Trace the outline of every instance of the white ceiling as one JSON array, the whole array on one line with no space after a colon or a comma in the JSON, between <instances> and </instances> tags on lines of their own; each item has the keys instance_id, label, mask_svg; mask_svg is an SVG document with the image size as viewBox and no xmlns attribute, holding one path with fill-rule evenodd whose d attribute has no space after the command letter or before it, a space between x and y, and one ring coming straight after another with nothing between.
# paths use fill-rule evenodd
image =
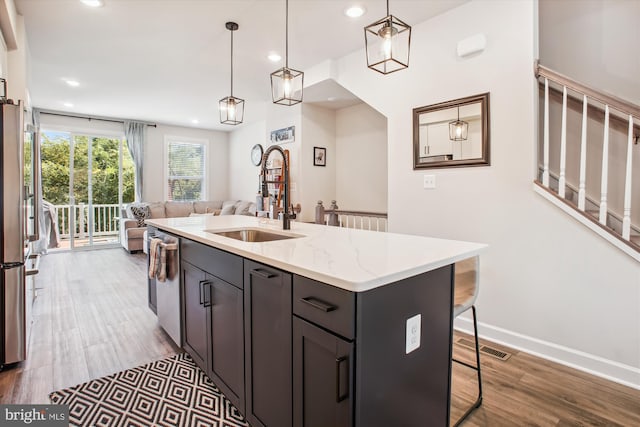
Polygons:
<instances>
[{"instance_id":1,"label":"white ceiling","mask_svg":"<svg viewBox=\"0 0 640 427\"><path fill-rule=\"evenodd\" d=\"M263 118L266 103L270 103L270 73L283 65L283 60L274 64L266 58L271 51L284 55L285 33L285 0L105 0L105 6L95 9L85 6L78 0L16 0L17 11L24 17L31 58L31 77L29 87L33 105L40 108L99 116L134 119L186 126L229 131L235 127L220 124L216 102L230 93L230 36L224 22L236 21L240 29L234 33L234 96L246 99L245 124ZM303 71L327 59L334 59L364 47L363 27L386 15L385 0L289 0L289 66ZM391 13L413 26L469 0L390 0ZM334 83L305 90L305 102L316 102L326 107L340 108L349 104L349 92ZM356 19L346 17L342 11L354 4L364 5L366 14ZM75 79L81 84L77 87L69 87L63 79ZM73 103L73 107L64 107L65 102ZM367 64L363 53L363 68ZM333 104L328 97L336 97Z\"/></svg>"}]
</instances>

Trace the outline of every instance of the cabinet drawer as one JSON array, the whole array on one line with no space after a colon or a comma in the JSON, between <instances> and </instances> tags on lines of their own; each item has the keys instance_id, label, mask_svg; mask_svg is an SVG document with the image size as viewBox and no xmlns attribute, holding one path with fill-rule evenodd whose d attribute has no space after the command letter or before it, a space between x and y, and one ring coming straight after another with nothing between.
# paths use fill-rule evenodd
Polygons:
<instances>
[{"instance_id":1,"label":"cabinet drawer","mask_svg":"<svg viewBox=\"0 0 640 427\"><path fill-rule=\"evenodd\" d=\"M188 262L206 272L238 287L243 289L243 258L239 256L196 242L186 239L181 239L181 256L183 260Z\"/></svg>"},{"instance_id":2,"label":"cabinet drawer","mask_svg":"<svg viewBox=\"0 0 640 427\"><path fill-rule=\"evenodd\" d=\"M355 294L351 292L310 279L295 274L293 281L293 312L300 317L325 328L348 339L355 339Z\"/></svg>"}]
</instances>

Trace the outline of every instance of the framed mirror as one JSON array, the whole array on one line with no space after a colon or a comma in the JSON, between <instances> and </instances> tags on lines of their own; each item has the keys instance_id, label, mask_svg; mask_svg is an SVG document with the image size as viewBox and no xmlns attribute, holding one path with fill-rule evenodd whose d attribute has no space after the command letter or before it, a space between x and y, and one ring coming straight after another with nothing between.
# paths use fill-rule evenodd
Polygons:
<instances>
[{"instance_id":1,"label":"framed mirror","mask_svg":"<svg viewBox=\"0 0 640 427\"><path fill-rule=\"evenodd\" d=\"M413 109L413 135L414 169L422 169L442 167L480 166L490 166L489 97L489 93L477 95Z\"/></svg>"}]
</instances>

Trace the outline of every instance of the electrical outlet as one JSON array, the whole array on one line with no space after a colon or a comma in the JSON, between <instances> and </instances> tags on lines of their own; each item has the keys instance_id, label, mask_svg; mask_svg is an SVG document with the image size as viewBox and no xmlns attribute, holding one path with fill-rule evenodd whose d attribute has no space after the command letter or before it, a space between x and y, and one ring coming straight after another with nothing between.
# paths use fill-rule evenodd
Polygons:
<instances>
[{"instance_id":1,"label":"electrical outlet","mask_svg":"<svg viewBox=\"0 0 640 427\"><path fill-rule=\"evenodd\" d=\"M406 355L413 351L420 347L421 333L421 313L410 318L406 322Z\"/></svg>"},{"instance_id":2,"label":"electrical outlet","mask_svg":"<svg viewBox=\"0 0 640 427\"><path fill-rule=\"evenodd\" d=\"M435 189L436 187L436 176L434 175L424 175L423 178L423 183L424 189Z\"/></svg>"}]
</instances>

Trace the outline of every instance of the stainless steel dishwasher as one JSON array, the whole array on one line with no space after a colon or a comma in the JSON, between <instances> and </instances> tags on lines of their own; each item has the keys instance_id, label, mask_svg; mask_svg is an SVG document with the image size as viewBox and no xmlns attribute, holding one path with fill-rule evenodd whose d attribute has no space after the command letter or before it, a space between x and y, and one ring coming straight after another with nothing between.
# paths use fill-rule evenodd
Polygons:
<instances>
[{"instance_id":1,"label":"stainless steel dishwasher","mask_svg":"<svg viewBox=\"0 0 640 427\"><path fill-rule=\"evenodd\" d=\"M178 346L182 347L181 324L180 270L180 239L173 235L157 230L155 237L162 240L157 249L164 252L165 256L165 270L163 274L166 276L163 282L160 272L156 276L157 308L157 315L159 323L162 327ZM158 251L158 264L160 264L160 259L161 255Z\"/></svg>"}]
</instances>

